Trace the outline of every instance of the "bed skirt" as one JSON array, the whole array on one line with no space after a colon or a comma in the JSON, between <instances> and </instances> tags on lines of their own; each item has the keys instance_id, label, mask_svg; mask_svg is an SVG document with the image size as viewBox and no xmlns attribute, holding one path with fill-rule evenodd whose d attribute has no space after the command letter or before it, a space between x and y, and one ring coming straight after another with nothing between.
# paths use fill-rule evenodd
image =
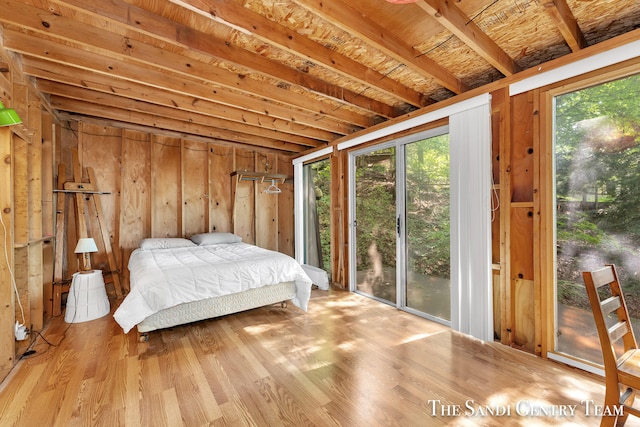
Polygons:
<instances>
[{"instance_id":1,"label":"bed skirt","mask_svg":"<svg viewBox=\"0 0 640 427\"><path fill-rule=\"evenodd\" d=\"M277 284L250 289L246 291L177 305L160 311L149 316L137 325L138 333L143 333L225 315L286 301L296 296L296 284L291 281Z\"/></svg>"}]
</instances>

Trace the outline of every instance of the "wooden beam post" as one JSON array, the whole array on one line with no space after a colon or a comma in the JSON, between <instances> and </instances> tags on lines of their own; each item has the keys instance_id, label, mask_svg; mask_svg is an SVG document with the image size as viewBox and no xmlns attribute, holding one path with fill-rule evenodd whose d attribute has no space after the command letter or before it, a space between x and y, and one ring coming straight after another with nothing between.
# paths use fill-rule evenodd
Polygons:
<instances>
[{"instance_id":1,"label":"wooden beam post","mask_svg":"<svg viewBox=\"0 0 640 427\"><path fill-rule=\"evenodd\" d=\"M54 272L53 297L53 306L52 310L53 316L60 316L62 312L61 308L62 296L63 292L68 292L69 288L69 284L63 284L63 269L64 251L66 240L66 222L66 193L62 192L58 192L56 206L56 226ZM58 166L57 189L60 190L64 189L64 184L66 180L66 166L61 162Z\"/></svg>"}]
</instances>

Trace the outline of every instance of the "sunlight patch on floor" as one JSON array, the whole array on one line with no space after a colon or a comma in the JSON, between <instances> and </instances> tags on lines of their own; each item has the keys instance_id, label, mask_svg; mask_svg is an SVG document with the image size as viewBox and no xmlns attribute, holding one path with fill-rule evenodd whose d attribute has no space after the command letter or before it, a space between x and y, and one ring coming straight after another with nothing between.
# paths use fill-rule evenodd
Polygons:
<instances>
[{"instance_id":1,"label":"sunlight patch on floor","mask_svg":"<svg viewBox=\"0 0 640 427\"><path fill-rule=\"evenodd\" d=\"M423 333L414 335L404 339L400 341L399 345L405 344L423 339L436 335L443 333L446 330L442 330L440 331L435 331L431 333Z\"/></svg>"}]
</instances>

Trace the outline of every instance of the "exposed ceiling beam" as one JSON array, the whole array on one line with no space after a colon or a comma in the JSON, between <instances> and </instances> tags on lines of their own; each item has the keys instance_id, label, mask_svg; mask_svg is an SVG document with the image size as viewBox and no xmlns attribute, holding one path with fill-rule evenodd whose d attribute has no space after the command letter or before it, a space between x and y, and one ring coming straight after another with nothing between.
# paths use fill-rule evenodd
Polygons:
<instances>
[{"instance_id":1,"label":"exposed ceiling beam","mask_svg":"<svg viewBox=\"0 0 640 427\"><path fill-rule=\"evenodd\" d=\"M233 121L275 130L295 135L299 135L320 140L332 140L335 136L349 134L358 129L346 124L335 122L331 131L309 126L301 122L271 117L242 109L220 104L198 97L176 93L107 75L58 63L47 62L43 59L26 56L22 59L22 67L25 74L35 77L40 81L49 81L61 83L71 86L87 88L95 91L118 95L124 97L194 112Z\"/></svg>"},{"instance_id":2,"label":"exposed ceiling beam","mask_svg":"<svg viewBox=\"0 0 640 427\"><path fill-rule=\"evenodd\" d=\"M543 4L550 16L553 18L557 25L560 32L573 52L580 50L588 46L583 33L579 27L577 22L566 1L567 0L547 0Z\"/></svg>"},{"instance_id":3,"label":"exposed ceiling beam","mask_svg":"<svg viewBox=\"0 0 640 427\"><path fill-rule=\"evenodd\" d=\"M163 68L190 78L199 78L209 81L229 90L239 90L247 94L258 94L266 99L304 110L309 109L312 104L318 107L315 112L348 122L358 123L366 127L370 120L361 114L320 102L310 102L309 97L295 94L288 90L283 90L276 85L270 84L218 67L172 52L168 49L142 42L95 26L91 26L45 11L37 13L33 10L21 10L26 7L16 5L7 14L3 14L0 20L10 19L27 29L59 38L63 41L71 41L74 35L83 34L84 42L79 44L83 50L97 52L107 57L138 65ZM34 16L38 19L30 18Z\"/></svg>"},{"instance_id":4,"label":"exposed ceiling beam","mask_svg":"<svg viewBox=\"0 0 640 427\"><path fill-rule=\"evenodd\" d=\"M162 70L142 66L130 61L123 61L122 56L118 58L57 43L42 37L38 38L5 28L4 35L5 48L26 55L90 70L104 75L118 77L141 84L173 91L180 94L194 96L205 99L211 99L219 103L259 113L316 127L323 128L323 122L327 122L327 126L331 127L331 123L338 118L345 122L367 126L371 124L370 119L348 111L334 112L333 116L323 110L324 105L307 101L307 111L297 111L266 101L227 90L214 82L196 78L186 73L175 74ZM281 98L286 98L287 91L277 88L272 88L272 92L281 91ZM235 76L241 81L241 77Z\"/></svg>"},{"instance_id":5,"label":"exposed ceiling beam","mask_svg":"<svg viewBox=\"0 0 640 427\"><path fill-rule=\"evenodd\" d=\"M61 97L79 100L84 100L105 107L114 108L159 116L164 116L190 123L204 125L210 128L222 129L244 135L256 136L262 138L281 141L312 148L324 145L322 141L296 135L287 134L275 130L214 118L210 116L181 110L170 106L162 106L119 96L76 87L71 87L63 84L44 81L38 81L38 88L47 93Z\"/></svg>"},{"instance_id":6,"label":"exposed ceiling beam","mask_svg":"<svg viewBox=\"0 0 640 427\"><path fill-rule=\"evenodd\" d=\"M117 19L91 14L59 0L59 7L56 11L56 15L101 28L108 22L115 23L108 29L124 36L131 36L133 32L140 32L140 25L131 25L132 14L135 18L134 22L144 23L146 27L154 29L158 34L145 33L153 37L145 42L165 46L167 42L182 48L181 55L196 58L196 53L202 53L215 59L235 64L239 68L244 68L246 72L256 73L281 82L284 84L297 85L316 93L331 98L335 102L355 105L388 118L397 117L400 113L389 105L369 97L364 94L346 90L338 85L327 82L307 73L269 59L228 43L213 34L204 32L121 1L105 2L100 11L104 11L108 8L128 8L134 13L124 16L111 12L107 16L113 16ZM159 10L168 16L180 14L173 14L170 6L166 5ZM152 7L152 3L146 2L147 7Z\"/></svg>"},{"instance_id":7,"label":"exposed ceiling beam","mask_svg":"<svg viewBox=\"0 0 640 427\"><path fill-rule=\"evenodd\" d=\"M113 108L105 109L102 105L53 95L51 99L51 105L63 111L75 112L80 114L135 124L144 123L148 126L223 140L231 142L257 146L273 149L294 152L306 151L309 147L276 140L271 140L267 138L248 135L211 127L201 124L187 122L170 118L170 117L138 112L123 109Z\"/></svg>"},{"instance_id":8,"label":"exposed ceiling beam","mask_svg":"<svg viewBox=\"0 0 640 427\"><path fill-rule=\"evenodd\" d=\"M415 49L388 29L384 28L347 4L337 0L291 0L300 6L309 10L340 28L365 40L366 43L398 61L412 66L415 72L421 73L425 78L433 79L441 85L454 93L459 94L470 89L466 84L439 64Z\"/></svg>"},{"instance_id":9,"label":"exposed ceiling beam","mask_svg":"<svg viewBox=\"0 0 640 427\"><path fill-rule=\"evenodd\" d=\"M230 0L219 0L211 3L205 0L170 0L174 3L199 11L217 22L224 22L232 28L247 32L267 43L294 55L302 57L328 68L344 77L401 99L410 104L418 107L427 105L432 102L419 93L352 59L295 32L275 22L269 20Z\"/></svg>"},{"instance_id":10,"label":"exposed ceiling beam","mask_svg":"<svg viewBox=\"0 0 640 427\"><path fill-rule=\"evenodd\" d=\"M522 70L519 66L512 58L478 27L478 25L453 3L448 0L419 0L416 4L423 10L438 21L441 25L447 29L468 46L481 56L494 67L506 76L512 75Z\"/></svg>"}]
</instances>

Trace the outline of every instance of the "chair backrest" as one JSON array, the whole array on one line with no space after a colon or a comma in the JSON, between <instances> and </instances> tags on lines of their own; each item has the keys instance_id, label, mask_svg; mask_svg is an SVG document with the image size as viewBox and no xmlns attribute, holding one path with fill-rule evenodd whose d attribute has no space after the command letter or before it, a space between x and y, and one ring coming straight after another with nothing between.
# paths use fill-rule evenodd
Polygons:
<instances>
[{"instance_id":1,"label":"chair backrest","mask_svg":"<svg viewBox=\"0 0 640 427\"><path fill-rule=\"evenodd\" d=\"M608 265L600 269L582 273L596 325L603 353L605 372L614 372L617 368L617 359L614 344L622 338L624 351L637 348L637 343L628 314L626 303L621 288L616 270L614 265ZM607 315L616 312L617 321L611 326L607 326ZM598 289L607 286L606 298L600 299Z\"/></svg>"}]
</instances>

